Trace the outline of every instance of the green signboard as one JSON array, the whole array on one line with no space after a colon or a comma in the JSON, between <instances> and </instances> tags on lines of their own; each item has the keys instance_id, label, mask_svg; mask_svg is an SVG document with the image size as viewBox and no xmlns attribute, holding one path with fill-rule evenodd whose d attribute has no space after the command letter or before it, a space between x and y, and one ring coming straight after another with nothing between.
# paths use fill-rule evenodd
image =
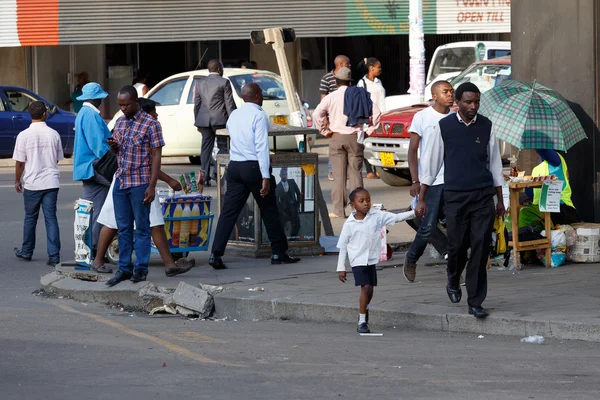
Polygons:
<instances>
[{"instance_id":1,"label":"green signboard","mask_svg":"<svg viewBox=\"0 0 600 400\"><path fill-rule=\"evenodd\" d=\"M346 0L347 35L351 36L393 34L409 34L409 0ZM436 34L436 0L423 0L423 21L425 34Z\"/></svg>"}]
</instances>

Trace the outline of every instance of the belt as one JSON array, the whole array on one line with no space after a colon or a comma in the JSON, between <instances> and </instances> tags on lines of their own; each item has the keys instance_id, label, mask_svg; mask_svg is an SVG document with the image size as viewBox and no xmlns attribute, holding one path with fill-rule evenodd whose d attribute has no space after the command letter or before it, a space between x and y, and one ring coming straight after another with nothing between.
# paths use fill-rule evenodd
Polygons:
<instances>
[{"instance_id":1,"label":"belt","mask_svg":"<svg viewBox=\"0 0 600 400\"><path fill-rule=\"evenodd\" d=\"M343 134L336 132L332 132L332 136L335 135L341 135L350 136L355 135L355 136L359 134L356 132L349 134Z\"/></svg>"}]
</instances>

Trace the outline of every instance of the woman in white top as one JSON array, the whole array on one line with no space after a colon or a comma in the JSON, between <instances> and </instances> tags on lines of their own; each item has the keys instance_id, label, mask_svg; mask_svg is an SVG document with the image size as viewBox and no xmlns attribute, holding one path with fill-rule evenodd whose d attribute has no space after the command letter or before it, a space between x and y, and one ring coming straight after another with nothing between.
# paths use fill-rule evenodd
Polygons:
<instances>
[{"instance_id":1,"label":"woman in white top","mask_svg":"<svg viewBox=\"0 0 600 400\"><path fill-rule=\"evenodd\" d=\"M385 106L385 102L386 92L379 77L382 72L382 66L378 59L372 57L363 59L364 67L366 69L366 73L362 79L357 82L357 86L365 88L371 95L371 99L378 107L382 113L386 111Z\"/></svg>"},{"instance_id":2,"label":"woman in white top","mask_svg":"<svg viewBox=\"0 0 600 400\"><path fill-rule=\"evenodd\" d=\"M144 97L147 93L149 89L147 85L146 84L149 74L145 70L141 69L139 69L136 77L133 82L133 85L136 90L138 94L138 97Z\"/></svg>"},{"instance_id":3,"label":"woman in white top","mask_svg":"<svg viewBox=\"0 0 600 400\"><path fill-rule=\"evenodd\" d=\"M357 82L357 86L365 88L370 93L372 102L380 109L382 113L385 112L385 101L386 93L381 81L378 77L382 74L382 66L378 59L372 57L364 59L359 67L362 67L366 72L363 78ZM365 177L368 179L379 179L373 167L365 157L362 162L365 165L367 173Z\"/></svg>"}]
</instances>

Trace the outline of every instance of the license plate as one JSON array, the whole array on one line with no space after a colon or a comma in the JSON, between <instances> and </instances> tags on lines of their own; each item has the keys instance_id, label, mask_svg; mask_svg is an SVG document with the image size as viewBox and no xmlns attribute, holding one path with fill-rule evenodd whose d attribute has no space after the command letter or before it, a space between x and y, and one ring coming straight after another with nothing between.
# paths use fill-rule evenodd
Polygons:
<instances>
[{"instance_id":1,"label":"license plate","mask_svg":"<svg viewBox=\"0 0 600 400\"><path fill-rule=\"evenodd\" d=\"M286 116L274 116L273 119L273 123L275 124L284 125L288 125L288 117Z\"/></svg>"},{"instance_id":2,"label":"license plate","mask_svg":"<svg viewBox=\"0 0 600 400\"><path fill-rule=\"evenodd\" d=\"M395 162L393 153L386 152L382 152L380 153L381 161L383 166L395 166Z\"/></svg>"}]
</instances>

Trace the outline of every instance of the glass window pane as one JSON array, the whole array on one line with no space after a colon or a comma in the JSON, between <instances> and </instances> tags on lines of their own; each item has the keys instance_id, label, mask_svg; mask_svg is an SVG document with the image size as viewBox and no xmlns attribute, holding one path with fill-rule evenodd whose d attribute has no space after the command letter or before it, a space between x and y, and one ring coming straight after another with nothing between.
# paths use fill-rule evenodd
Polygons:
<instances>
[{"instance_id":1,"label":"glass window pane","mask_svg":"<svg viewBox=\"0 0 600 400\"><path fill-rule=\"evenodd\" d=\"M184 87L187 81L187 78L183 78L171 81L170 81L165 84L152 94L149 98L154 101L159 105L163 106L178 105L180 102Z\"/></svg>"},{"instance_id":2,"label":"glass window pane","mask_svg":"<svg viewBox=\"0 0 600 400\"><path fill-rule=\"evenodd\" d=\"M203 76L201 77L195 77L192 84L191 89L189 92L187 102L187 104L194 104L195 92L196 85L200 80L206 78Z\"/></svg>"},{"instance_id":3,"label":"glass window pane","mask_svg":"<svg viewBox=\"0 0 600 400\"><path fill-rule=\"evenodd\" d=\"M229 78L232 83L234 88L239 96L241 97L241 89L246 84L254 82L260 86L263 92L263 96L265 100L285 100L286 96L283 83L277 75L271 74L262 73L258 74L248 74L229 76Z\"/></svg>"},{"instance_id":4,"label":"glass window pane","mask_svg":"<svg viewBox=\"0 0 600 400\"><path fill-rule=\"evenodd\" d=\"M17 112L23 112L27 111L26 109L30 102L36 101L37 99L24 92L13 90L5 90L4 93L9 102L12 111Z\"/></svg>"},{"instance_id":5,"label":"glass window pane","mask_svg":"<svg viewBox=\"0 0 600 400\"><path fill-rule=\"evenodd\" d=\"M462 71L476 61L476 57L475 48L471 47L463 47L459 48L451 48L440 50L437 54L431 78L431 81L441 74L452 73L457 73Z\"/></svg>"}]
</instances>

